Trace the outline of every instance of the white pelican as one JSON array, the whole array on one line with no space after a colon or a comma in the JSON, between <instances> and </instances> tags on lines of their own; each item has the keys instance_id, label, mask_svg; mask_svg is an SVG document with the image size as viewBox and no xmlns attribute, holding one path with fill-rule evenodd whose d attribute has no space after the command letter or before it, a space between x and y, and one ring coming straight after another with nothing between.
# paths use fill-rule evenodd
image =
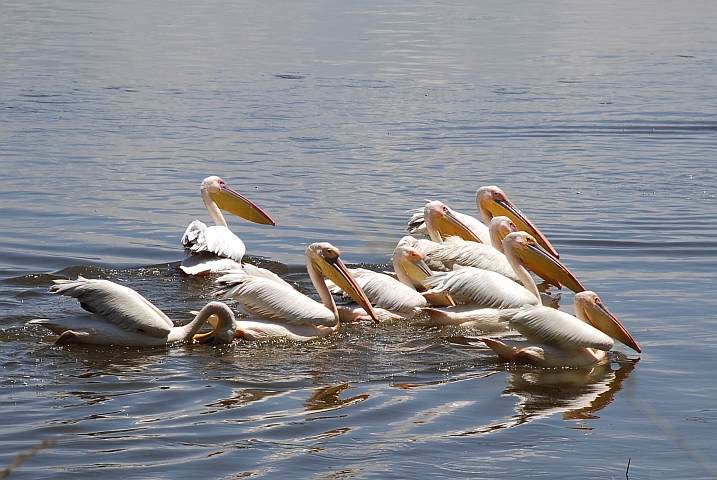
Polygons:
<instances>
[{"instance_id":1,"label":"white pelican","mask_svg":"<svg viewBox=\"0 0 717 480\"><path fill-rule=\"evenodd\" d=\"M222 179L216 176L209 176L203 180L200 189L203 200L210 215L215 224L208 227L199 220L194 220L187 228L182 238L182 243L186 250L188 255L179 268L185 273L191 275L208 274L241 268L241 262L246 250L245 246L241 239L229 230L225 219L221 212L222 209L253 222L263 224L276 225L270 217L251 201L242 195L228 187Z\"/></svg>"},{"instance_id":2,"label":"white pelican","mask_svg":"<svg viewBox=\"0 0 717 480\"><path fill-rule=\"evenodd\" d=\"M463 222L446 206L442 202L434 201L427 204L424 209L424 217L427 231L431 240L440 245L432 248L426 254L432 264L439 262L449 271L455 264L475 267L499 273L515 281L519 280L503 253L489 243L480 243L475 240L465 239L471 236L471 232ZM499 240L501 232L497 231L505 227L505 222L497 221L491 223L495 232L491 233L489 228L489 240ZM502 217L511 223L506 226L514 225L507 217Z\"/></svg>"},{"instance_id":3,"label":"white pelican","mask_svg":"<svg viewBox=\"0 0 717 480\"><path fill-rule=\"evenodd\" d=\"M80 276L75 280L56 280L50 291L54 294L59 294L77 298L83 308L92 314L55 320L45 319L36 319L27 323L45 327L60 335L54 343L58 344L79 343L97 345L109 345L134 347L159 346L173 343L190 341L194 338L202 343L219 344L232 342L236 326L234 314L225 304L216 301L208 303L191 322L184 326L178 327L159 309L137 292L132 289L107 280L87 279ZM207 334L194 335L211 316L218 317L215 328Z\"/></svg>"},{"instance_id":4,"label":"white pelican","mask_svg":"<svg viewBox=\"0 0 717 480\"><path fill-rule=\"evenodd\" d=\"M349 273L340 258L340 251L328 242L310 244L306 251L307 272L323 303L319 303L285 284L269 278L253 276L245 270L224 275L215 282L221 286L215 295L224 299L232 298L239 301L250 318L237 320L236 337L253 340L284 337L296 340L307 340L314 337L325 336L335 331L339 324L339 314L332 295L323 280L323 276L327 277L355 300L375 322L379 321L367 297Z\"/></svg>"},{"instance_id":5,"label":"white pelican","mask_svg":"<svg viewBox=\"0 0 717 480\"><path fill-rule=\"evenodd\" d=\"M519 230L528 232L536 238L541 245L552 255L559 259L558 254L547 239L518 208L510 202L504 192L496 186L483 186L478 189L476 195L476 203L482 222L474 217L454 211L449 209L454 218L458 219L463 226L467 227L471 233L454 231L455 226L438 226L439 230L444 237L448 235L456 235L467 240L471 240L470 236L479 237L482 243L491 244L490 233L487 226L494 216L507 216L513 221ZM420 233L427 235L429 234L425 219L425 211L416 208L408 222L408 232L414 234ZM441 228L449 228L443 232Z\"/></svg>"},{"instance_id":6,"label":"white pelican","mask_svg":"<svg viewBox=\"0 0 717 480\"><path fill-rule=\"evenodd\" d=\"M614 345L612 336L638 352L642 351L630 334L614 315L603 305L599 297L593 291L583 291L575 295L574 303L576 317L558 310L540 306L505 312L504 318L509 321L509 326L525 336L528 341L516 341L481 338L496 354L512 363L525 363L543 367L574 367L587 366L602 362L606 359L607 353Z\"/></svg>"},{"instance_id":7,"label":"white pelican","mask_svg":"<svg viewBox=\"0 0 717 480\"><path fill-rule=\"evenodd\" d=\"M523 286L498 273L472 267L456 265L452 272L440 272L432 277L428 277L424 282L427 287L431 287L430 293L447 293L457 302L469 303L477 306L493 308L518 308L528 305L536 305L540 303L540 293L525 265L530 265L532 270L538 270L555 279L580 291L585 290L579 282L565 266L539 246L532 236L524 232L513 232L505 237L503 243L506 257Z\"/></svg>"},{"instance_id":8,"label":"white pelican","mask_svg":"<svg viewBox=\"0 0 717 480\"><path fill-rule=\"evenodd\" d=\"M507 216L514 222L519 231L524 231L536 238L539 244L555 257L559 259L559 255L547 239L518 208L513 205L502 190L496 186L484 186L479 188L476 194L476 204L482 219L485 224L489 224L491 220L494 216Z\"/></svg>"},{"instance_id":9,"label":"white pelican","mask_svg":"<svg viewBox=\"0 0 717 480\"><path fill-rule=\"evenodd\" d=\"M392 258L395 276L361 268L349 269L350 274L365 293L381 321L397 318L411 319L428 305L428 299L416 290L426 290L420 281L433 274L423 260L419 252L406 245L398 245L394 251ZM365 311L353 305L339 307L341 321L347 322L368 319ZM438 301L440 305L453 304L449 297L430 296L432 300ZM332 293L339 294L342 290L327 280L327 285Z\"/></svg>"},{"instance_id":10,"label":"white pelican","mask_svg":"<svg viewBox=\"0 0 717 480\"><path fill-rule=\"evenodd\" d=\"M399 242L393 253L392 260L396 276L400 282L422 293L422 294L430 304L440 306L449 306L456 305L450 296L442 294L437 295L426 293L426 287L422 284L426 278L433 275L433 273L426 264L420 252L407 244L403 244Z\"/></svg>"},{"instance_id":11,"label":"white pelican","mask_svg":"<svg viewBox=\"0 0 717 480\"><path fill-rule=\"evenodd\" d=\"M450 223L442 223L437 226L438 231L443 238L453 235L459 236L465 240L476 241L481 243L490 244L490 238L488 227L477 218L453 210L441 202L437 201L428 201L426 205L423 209L416 209L411 211L413 214L408 221L408 232L412 234L423 234L429 236L435 241L440 241L433 238L425 220L426 208L436 208L439 204L445 208L446 215L449 215L456 223L460 224L462 228L457 228Z\"/></svg>"}]
</instances>

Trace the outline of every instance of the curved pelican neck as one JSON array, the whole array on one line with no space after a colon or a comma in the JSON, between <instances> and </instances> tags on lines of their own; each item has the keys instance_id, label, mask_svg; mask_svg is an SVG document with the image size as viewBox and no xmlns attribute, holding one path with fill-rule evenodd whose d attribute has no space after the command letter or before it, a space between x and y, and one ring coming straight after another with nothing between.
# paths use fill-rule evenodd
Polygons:
<instances>
[{"instance_id":1,"label":"curved pelican neck","mask_svg":"<svg viewBox=\"0 0 717 480\"><path fill-rule=\"evenodd\" d=\"M324 306L332 311L338 323L339 314L333 297L325 283L322 274L317 271L313 266L311 259L307 257L307 272L308 272L312 282L321 299Z\"/></svg>"},{"instance_id":2,"label":"curved pelican neck","mask_svg":"<svg viewBox=\"0 0 717 480\"><path fill-rule=\"evenodd\" d=\"M540 293L531 275L525 267L522 261L514 254L512 245L506 242L504 245L504 252L507 259L514 271L525 288L535 295L539 302L541 301Z\"/></svg>"},{"instance_id":3,"label":"curved pelican neck","mask_svg":"<svg viewBox=\"0 0 717 480\"><path fill-rule=\"evenodd\" d=\"M216 226L228 227L225 219L219 208L211 197L208 189L203 187L201 190L201 194L206 207Z\"/></svg>"},{"instance_id":4,"label":"curved pelican neck","mask_svg":"<svg viewBox=\"0 0 717 480\"><path fill-rule=\"evenodd\" d=\"M414 284L399 260L393 259L392 263L393 263L394 270L399 281L404 284L412 288L415 288Z\"/></svg>"},{"instance_id":5,"label":"curved pelican neck","mask_svg":"<svg viewBox=\"0 0 717 480\"><path fill-rule=\"evenodd\" d=\"M483 193L480 188L476 195L476 205L480 215L482 221L485 225L489 225L494 215L484 208L481 202Z\"/></svg>"},{"instance_id":6,"label":"curved pelican neck","mask_svg":"<svg viewBox=\"0 0 717 480\"><path fill-rule=\"evenodd\" d=\"M218 302L210 302L202 308L193 320L183 327L177 327L181 333L180 340L189 342L211 315L216 315L219 320L214 330L219 330L227 328L232 322L233 318L233 314L227 306Z\"/></svg>"}]
</instances>

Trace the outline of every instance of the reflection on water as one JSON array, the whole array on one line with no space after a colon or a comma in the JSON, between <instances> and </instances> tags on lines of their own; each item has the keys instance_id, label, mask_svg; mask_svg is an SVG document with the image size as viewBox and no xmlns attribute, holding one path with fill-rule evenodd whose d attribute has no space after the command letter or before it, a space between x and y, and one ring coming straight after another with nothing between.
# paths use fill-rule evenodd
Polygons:
<instances>
[{"instance_id":1,"label":"reflection on water","mask_svg":"<svg viewBox=\"0 0 717 480\"><path fill-rule=\"evenodd\" d=\"M621 390L622 383L633 370L639 360L625 361L616 364L604 363L591 368L563 370L516 371L511 373L508 380L510 385L503 394L516 396L520 399L516 406L515 425L562 412L563 420L576 420L595 419L594 413L603 409L613 401L615 393Z\"/></svg>"},{"instance_id":2,"label":"reflection on water","mask_svg":"<svg viewBox=\"0 0 717 480\"><path fill-rule=\"evenodd\" d=\"M512 428L561 413L564 420L585 420L596 419L595 412L602 410L612 402L616 393L621 390L623 382L633 370L639 360L614 363L605 363L589 368L567 369L545 369L518 367L512 367L507 380L509 386L503 391L504 395L517 397L518 401L515 406L515 414L507 419L493 422L489 425L460 432L457 436L482 434Z\"/></svg>"},{"instance_id":3,"label":"reflection on water","mask_svg":"<svg viewBox=\"0 0 717 480\"><path fill-rule=\"evenodd\" d=\"M344 399L340 398L343 391L351 388L347 382L343 384L323 387L316 389L304 404L307 410L311 412L320 412L334 410L347 406L353 405L366 400L371 396L368 394L361 394Z\"/></svg>"}]
</instances>

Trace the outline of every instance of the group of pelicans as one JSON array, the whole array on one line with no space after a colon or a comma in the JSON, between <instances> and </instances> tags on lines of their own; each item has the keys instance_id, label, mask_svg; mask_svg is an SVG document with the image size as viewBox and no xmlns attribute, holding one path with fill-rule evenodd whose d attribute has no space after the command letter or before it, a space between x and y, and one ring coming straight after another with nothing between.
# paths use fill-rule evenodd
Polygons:
<instances>
[{"instance_id":1,"label":"group of pelicans","mask_svg":"<svg viewBox=\"0 0 717 480\"><path fill-rule=\"evenodd\" d=\"M467 325L484 332L480 339L499 356L513 363L526 363L544 367L586 366L604 361L615 339L638 352L642 351L633 338L595 293L587 290L559 260L559 255L547 239L509 200L497 186L482 187L477 191L476 202L481 219L456 212L438 200L412 212L407 235L400 240L392 256L393 273L346 268L336 247L326 242L311 244L306 251L306 269L322 303L304 295L273 272L241 261L246 251L243 242L229 230L222 210L256 223L274 225L274 221L254 203L227 186L221 178L210 175L201 184L201 195L215 225L208 227L197 219L190 224L181 240L188 255L179 268L187 275L223 274L216 279L215 298L234 301L246 316L239 317L222 301L210 301L188 325L176 326L161 310L132 289L107 280L93 279L55 280L50 292L76 298L87 314L61 319L35 319L28 323L45 327L59 335L56 344L76 343L125 346L155 346L192 340L208 344L230 343L235 337L251 340L282 337L301 341L335 332L341 322L368 321L378 323L397 318L419 318L421 322L436 325ZM564 285L574 292L574 316L558 310L556 298L544 290ZM512 341L506 338L517 331L524 338ZM209 332L198 333L207 321L212 327ZM337 305L333 296L342 295L346 300ZM543 280L540 290L532 274Z\"/></svg>"}]
</instances>

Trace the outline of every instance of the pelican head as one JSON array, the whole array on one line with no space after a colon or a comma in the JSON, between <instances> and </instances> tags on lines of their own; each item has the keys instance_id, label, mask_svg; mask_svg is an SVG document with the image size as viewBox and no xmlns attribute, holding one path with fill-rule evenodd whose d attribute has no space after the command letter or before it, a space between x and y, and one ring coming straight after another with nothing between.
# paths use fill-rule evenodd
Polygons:
<instances>
[{"instance_id":1,"label":"pelican head","mask_svg":"<svg viewBox=\"0 0 717 480\"><path fill-rule=\"evenodd\" d=\"M274 226L275 222L262 210L258 206L242 195L227 186L225 182L218 176L209 176L203 180L200 189L206 203L208 197L221 209L250 221L261 224L265 224Z\"/></svg>"},{"instance_id":2,"label":"pelican head","mask_svg":"<svg viewBox=\"0 0 717 480\"><path fill-rule=\"evenodd\" d=\"M355 301L379 324L379 320L368 298L361 288L350 274L340 258L340 252L338 248L327 242L318 242L310 245L306 250L307 266L309 273L312 277L317 273L322 275L328 278L338 286Z\"/></svg>"},{"instance_id":3,"label":"pelican head","mask_svg":"<svg viewBox=\"0 0 717 480\"><path fill-rule=\"evenodd\" d=\"M584 291L576 294L574 299L576 316L609 336L618 340L624 344L638 352L642 352L640 348L627 330L615 316L606 308L597 294L591 291Z\"/></svg>"},{"instance_id":4,"label":"pelican head","mask_svg":"<svg viewBox=\"0 0 717 480\"><path fill-rule=\"evenodd\" d=\"M235 317L232 311L225 303L214 301L207 304L197 315L207 315L207 320L213 327L211 331L194 335L193 340L203 344L214 345L218 345L231 343L235 336L237 325Z\"/></svg>"},{"instance_id":5,"label":"pelican head","mask_svg":"<svg viewBox=\"0 0 717 480\"><path fill-rule=\"evenodd\" d=\"M448 206L439 201L433 201L426 204L424 208L424 217L431 241L440 242L449 236L457 236L465 240L483 243L455 214Z\"/></svg>"},{"instance_id":6,"label":"pelican head","mask_svg":"<svg viewBox=\"0 0 717 480\"><path fill-rule=\"evenodd\" d=\"M509 217L505 216L495 216L490 220L490 224L488 226L491 238L491 242L494 247L503 252L502 241L510 233L518 231L517 227Z\"/></svg>"},{"instance_id":7,"label":"pelican head","mask_svg":"<svg viewBox=\"0 0 717 480\"><path fill-rule=\"evenodd\" d=\"M523 231L509 233L504 239L503 244L506 256L511 264L517 260L520 264L548 282L559 287L563 284L574 292L581 292L585 289L573 274L558 260L542 248L531 234Z\"/></svg>"},{"instance_id":8,"label":"pelican head","mask_svg":"<svg viewBox=\"0 0 717 480\"><path fill-rule=\"evenodd\" d=\"M393 254L392 261L399 280L405 284L407 280L413 288L417 286L422 287L422 280L433 274L423 259L423 256L414 248L405 244L399 244L395 249Z\"/></svg>"},{"instance_id":9,"label":"pelican head","mask_svg":"<svg viewBox=\"0 0 717 480\"><path fill-rule=\"evenodd\" d=\"M511 219L519 230L527 232L534 236L543 247L554 257L559 258L559 254L555 250L547 239L543 235L518 208L513 205L502 190L496 186L485 186L479 188L476 195L476 201L477 207L485 224L489 224L492 217L504 215Z\"/></svg>"}]
</instances>

